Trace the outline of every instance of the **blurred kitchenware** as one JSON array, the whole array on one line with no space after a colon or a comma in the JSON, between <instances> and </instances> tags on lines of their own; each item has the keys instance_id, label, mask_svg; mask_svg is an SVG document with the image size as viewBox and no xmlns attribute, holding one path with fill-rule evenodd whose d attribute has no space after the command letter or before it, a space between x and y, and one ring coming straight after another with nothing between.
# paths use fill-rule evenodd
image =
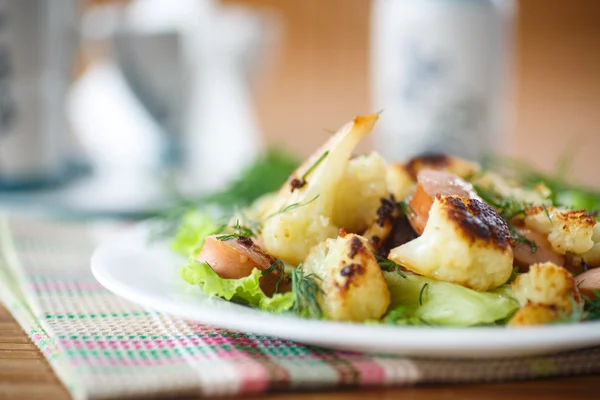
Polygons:
<instances>
[{"instance_id":1,"label":"blurred kitchenware","mask_svg":"<svg viewBox=\"0 0 600 400\"><path fill-rule=\"evenodd\" d=\"M260 133L254 114L250 90L250 85L261 65L275 26L271 15L239 7L221 7L213 1L199 1L183 0L177 3L176 11L171 2L164 0L139 0L133 2L126 10L116 29L113 40L113 54L129 87L163 132L162 162L179 174L182 191L194 193L220 188L256 157L260 148Z\"/></svg>"},{"instance_id":2,"label":"blurred kitchenware","mask_svg":"<svg viewBox=\"0 0 600 400\"><path fill-rule=\"evenodd\" d=\"M44 0L0 0L0 189L10 189L39 186L63 181L70 173L72 149L65 118L64 101L71 75L77 42L79 3L75 0L63 0L56 2Z\"/></svg>"},{"instance_id":3,"label":"blurred kitchenware","mask_svg":"<svg viewBox=\"0 0 600 400\"><path fill-rule=\"evenodd\" d=\"M477 0L461 1L439 0L374 0L372 16L372 80L374 109L385 109L377 128L375 147L389 158L404 159L423 152L447 152L473 159L480 159L491 151L501 151L506 145L507 138L506 131L509 119L508 107L512 26L516 6L514 0Z\"/></svg>"}]
</instances>

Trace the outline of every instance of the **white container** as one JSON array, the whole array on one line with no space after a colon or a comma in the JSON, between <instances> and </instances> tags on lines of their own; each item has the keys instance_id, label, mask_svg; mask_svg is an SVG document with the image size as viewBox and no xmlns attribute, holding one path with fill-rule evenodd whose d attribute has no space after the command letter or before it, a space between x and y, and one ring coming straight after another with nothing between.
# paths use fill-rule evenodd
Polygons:
<instances>
[{"instance_id":1,"label":"white container","mask_svg":"<svg viewBox=\"0 0 600 400\"><path fill-rule=\"evenodd\" d=\"M44 0L0 0L0 189L35 185L58 181L66 173L68 150L67 128L64 106L65 95L69 83L76 47L76 30L77 2L73 0L51 2Z\"/></svg>"},{"instance_id":2,"label":"white container","mask_svg":"<svg viewBox=\"0 0 600 400\"><path fill-rule=\"evenodd\" d=\"M510 122L509 106L513 23L515 12L515 1L509 0L375 0L373 4L371 36L371 64L373 96L373 110L384 109L375 134L375 148L388 158L402 160L418 154L437 152L449 153L477 160L492 152L502 151L507 145Z\"/></svg>"}]
</instances>

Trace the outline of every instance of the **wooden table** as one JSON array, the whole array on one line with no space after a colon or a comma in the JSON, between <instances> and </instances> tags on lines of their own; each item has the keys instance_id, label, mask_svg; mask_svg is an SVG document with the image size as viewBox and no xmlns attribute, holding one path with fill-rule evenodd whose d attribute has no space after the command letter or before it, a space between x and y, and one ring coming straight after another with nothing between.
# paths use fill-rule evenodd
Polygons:
<instances>
[{"instance_id":1,"label":"wooden table","mask_svg":"<svg viewBox=\"0 0 600 400\"><path fill-rule=\"evenodd\" d=\"M294 400L315 400L319 399L336 400L360 399L365 398L391 399L400 398L409 400L468 399L486 400L497 399L507 400L532 399L536 398L549 400L560 399L600 399L600 375L579 377L542 380L526 382L494 384L429 386L414 388L402 388L340 391L279 394L272 394L261 398L273 400L277 399ZM5 308L0 305L0 400L16 399L21 400L37 399L50 400L70 400L67 392L54 375L47 362Z\"/></svg>"}]
</instances>

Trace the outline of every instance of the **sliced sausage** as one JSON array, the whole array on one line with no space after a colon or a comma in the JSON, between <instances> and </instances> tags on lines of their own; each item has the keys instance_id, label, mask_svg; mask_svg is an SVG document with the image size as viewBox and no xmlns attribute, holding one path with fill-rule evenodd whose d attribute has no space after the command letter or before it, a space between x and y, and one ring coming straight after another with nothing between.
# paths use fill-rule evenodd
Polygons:
<instances>
[{"instance_id":1,"label":"sliced sausage","mask_svg":"<svg viewBox=\"0 0 600 400\"><path fill-rule=\"evenodd\" d=\"M230 279L237 279L245 277L251 274L252 270L256 268L263 271L270 267L276 260L253 242L252 239L243 237L229 240L220 240L215 236L208 236L200 253L196 258L201 262L206 262L221 278ZM274 271L261 279L260 286L264 293L270 296L274 293L276 284L279 281L280 271Z\"/></svg>"},{"instance_id":2,"label":"sliced sausage","mask_svg":"<svg viewBox=\"0 0 600 400\"><path fill-rule=\"evenodd\" d=\"M472 185L455 175L445 171L425 169L418 172L417 177L417 183L414 192L409 201L409 208L407 212L407 216L411 225L418 234L422 234L428 219L429 213L434 200L435 196L439 194L444 195L456 195L469 198L479 198L473 189Z\"/></svg>"}]
</instances>

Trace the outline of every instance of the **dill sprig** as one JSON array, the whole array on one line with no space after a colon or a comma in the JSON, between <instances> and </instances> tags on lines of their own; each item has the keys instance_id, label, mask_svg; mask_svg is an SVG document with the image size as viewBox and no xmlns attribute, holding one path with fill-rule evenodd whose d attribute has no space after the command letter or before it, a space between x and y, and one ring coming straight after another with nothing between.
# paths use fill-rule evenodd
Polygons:
<instances>
[{"instance_id":1,"label":"dill sprig","mask_svg":"<svg viewBox=\"0 0 600 400\"><path fill-rule=\"evenodd\" d=\"M474 188L478 195L488 204L493 207L496 211L504 220L508 221L517 216L526 216L526 208L531 204L522 203L506 197L503 197L493 190L486 189L478 185L474 185Z\"/></svg>"},{"instance_id":2,"label":"dill sprig","mask_svg":"<svg viewBox=\"0 0 600 400\"><path fill-rule=\"evenodd\" d=\"M386 258L380 256L376 256L376 259L379 264L379 265L382 270L390 272L396 270L397 274L406 279L406 275L402 272L401 267L402 266L393 261Z\"/></svg>"},{"instance_id":3,"label":"dill sprig","mask_svg":"<svg viewBox=\"0 0 600 400\"><path fill-rule=\"evenodd\" d=\"M242 237L248 238L257 237L253 230L245 226L241 226L238 219L233 227L234 233L226 234L217 236L216 239L222 241L226 241Z\"/></svg>"},{"instance_id":4,"label":"dill sprig","mask_svg":"<svg viewBox=\"0 0 600 400\"><path fill-rule=\"evenodd\" d=\"M577 323L582 321L587 318L587 314L583 307L580 306L573 296L570 293L569 296L572 310L569 314L562 311L559 311L559 315L558 319L555 323L559 324L562 323Z\"/></svg>"},{"instance_id":5,"label":"dill sprig","mask_svg":"<svg viewBox=\"0 0 600 400\"><path fill-rule=\"evenodd\" d=\"M317 318L319 319L323 317L323 312L319 301L319 297L323 292L319 283L321 279L319 276L313 273L305 275L302 269L302 263L293 270L291 275L292 279L292 290L295 295L295 301L292 310L298 314L305 317Z\"/></svg>"},{"instance_id":6,"label":"dill sprig","mask_svg":"<svg viewBox=\"0 0 600 400\"><path fill-rule=\"evenodd\" d=\"M421 289L419 295L419 305L423 306L423 295L424 295L426 290L429 286L428 282L427 284L426 282Z\"/></svg>"},{"instance_id":7,"label":"dill sprig","mask_svg":"<svg viewBox=\"0 0 600 400\"><path fill-rule=\"evenodd\" d=\"M305 186L307 183L306 179L311 172L329 155L329 151L325 151L306 171L300 178L293 178L290 182L292 193L295 189L299 189Z\"/></svg>"},{"instance_id":8,"label":"dill sprig","mask_svg":"<svg viewBox=\"0 0 600 400\"><path fill-rule=\"evenodd\" d=\"M596 320L600 319L600 291L596 290L592 290L593 296L588 296L584 295L582 296L584 300L585 319L590 320Z\"/></svg>"},{"instance_id":9,"label":"dill sprig","mask_svg":"<svg viewBox=\"0 0 600 400\"><path fill-rule=\"evenodd\" d=\"M534 254L537 252L537 243L527 238L523 235L516 231L516 229L513 224L507 223L508 226L510 234L515 244L515 246L519 244L524 244L529 246L531 250L531 253Z\"/></svg>"},{"instance_id":10,"label":"dill sprig","mask_svg":"<svg viewBox=\"0 0 600 400\"><path fill-rule=\"evenodd\" d=\"M541 206L545 213L547 217L551 224L553 224L553 222L548 209L546 205L545 204L541 204L543 205Z\"/></svg>"},{"instance_id":11,"label":"dill sprig","mask_svg":"<svg viewBox=\"0 0 600 400\"><path fill-rule=\"evenodd\" d=\"M411 206L405 201L403 200L399 202L398 201L397 205L400 209L403 215L406 216L410 215L415 214L415 213Z\"/></svg>"},{"instance_id":12,"label":"dill sprig","mask_svg":"<svg viewBox=\"0 0 600 400\"><path fill-rule=\"evenodd\" d=\"M534 187L541 183L550 189L550 194L549 199L554 206L562 206L575 209L600 210L600 191L596 188L585 187L581 185L573 184L574 180L569 178L568 173L568 166L573 158L571 151L567 148L567 153L563 154L558 161L557 166L553 174L546 174L541 172L532 165L524 161L512 158L494 156L488 157L484 164L484 168L498 171L503 175L516 180L519 183L526 187ZM600 215L596 218L600 221Z\"/></svg>"},{"instance_id":13,"label":"dill sprig","mask_svg":"<svg viewBox=\"0 0 600 400\"><path fill-rule=\"evenodd\" d=\"M293 203L287 206L283 207L279 210L272 214L265 219L269 219L275 216L292 210L300 207L305 206L315 201L321 195L316 195L315 197L311 199L304 202L301 202Z\"/></svg>"},{"instance_id":14,"label":"dill sprig","mask_svg":"<svg viewBox=\"0 0 600 400\"><path fill-rule=\"evenodd\" d=\"M300 180L305 181L309 174L316 169L319 164L329 155L329 151L325 151L307 170L302 176Z\"/></svg>"},{"instance_id":15,"label":"dill sprig","mask_svg":"<svg viewBox=\"0 0 600 400\"><path fill-rule=\"evenodd\" d=\"M284 280L285 276L285 266L283 262L281 260L277 259L275 262L270 265L267 269L262 272L262 276L266 276L278 269L279 275L278 280L275 286L275 293L278 293L280 283Z\"/></svg>"}]
</instances>

